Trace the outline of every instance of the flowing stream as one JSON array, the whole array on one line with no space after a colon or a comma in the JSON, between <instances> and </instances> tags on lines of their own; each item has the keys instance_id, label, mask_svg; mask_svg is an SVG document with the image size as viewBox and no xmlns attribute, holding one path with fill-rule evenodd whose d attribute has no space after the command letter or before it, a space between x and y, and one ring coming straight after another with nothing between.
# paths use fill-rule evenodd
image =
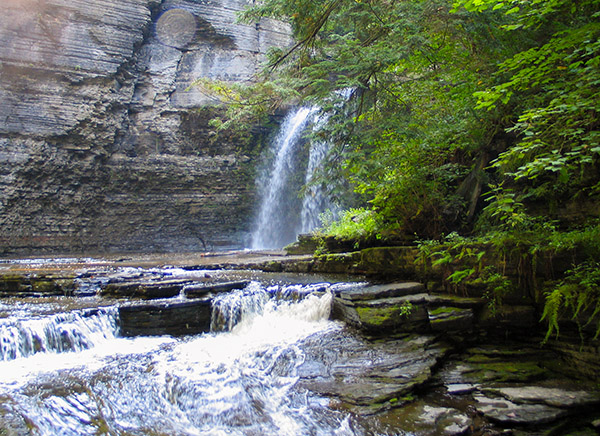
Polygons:
<instances>
[{"instance_id":1,"label":"flowing stream","mask_svg":"<svg viewBox=\"0 0 600 436\"><path fill-rule=\"evenodd\" d=\"M278 435L347 435L362 434L347 413L330 409L328 400L297 387L299 367L307 364L307 348L318 344L320 335L340 334L343 326L328 320L332 297L327 285L264 286L253 281L247 288L217 297L213 304L213 332L190 337L176 338L170 336L126 338L119 337L116 306L65 310L70 303L58 300L51 308L5 300L1 303L0 336L2 347L0 366L0 418L3 425L15 434L50 435Z\"/></svg>"}]
</instances>

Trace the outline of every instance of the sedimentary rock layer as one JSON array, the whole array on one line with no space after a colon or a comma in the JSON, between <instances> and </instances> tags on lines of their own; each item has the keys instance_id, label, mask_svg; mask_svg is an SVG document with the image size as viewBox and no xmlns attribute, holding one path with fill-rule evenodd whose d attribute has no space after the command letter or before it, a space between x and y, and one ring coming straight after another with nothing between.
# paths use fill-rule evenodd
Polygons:
<instances>
[{"instance_id":1,"label":"sedimentary rock layer","mask_svg":"<svg viewBox=\"0 0 600 436\"><path fill-rule=\"evenodd\" d=\"M264 132L251 132L243 137L228 134L216 138L208 122L220 112L218 103L200 88L189 86L200 77L234 81L251 81L268 47L288 44L289 32L285 25L272 21L237 25L235 16L247 4L245 0L6 0L0 18L0 237L0 251L5 253L199 249L243 245L248 230L254 193L253 160Z\"/></svg>"}]
</instances>

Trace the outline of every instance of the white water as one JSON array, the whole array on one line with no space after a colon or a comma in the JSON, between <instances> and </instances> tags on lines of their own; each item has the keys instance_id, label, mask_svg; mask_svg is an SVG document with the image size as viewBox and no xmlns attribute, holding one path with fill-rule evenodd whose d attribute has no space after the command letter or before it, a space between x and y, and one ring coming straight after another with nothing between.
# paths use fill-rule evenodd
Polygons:
<instances>
[{"instance_id":1,"label":"white water","mask_svg":"<svg viewBox=\"0 0 600 436\"><path fill-rule=\"evenodd\" d=\"M222 296L216 301L228 331L177 339L169 337L123 339L109 335L89 349L66 352L40 352L0 363L0 417L9 417L17 432L30 427L35 435L158 435L291 435L354 435L349 415L328 408L329 401L296 387L299 367L304 364L306 357L302 344L305 339L342 329L339 325L328 320L332 297L330 292L310 292L326 289L328 285L265 287L253 282L248 288Z\"/></svg>"},{"instance_id":2,"label":"white water","mask_svg":"<svg viewBox=\"0 0 600 436\"><path fill-rule=\"evenodd\" d=\"M99 309L69 312L43 317L20 319L16 316L0 320L0 361L6 361L30 356L37 353L58 353L70 351L80 351L91 348L101 343L115 338L118 330L117 323L117 308L104 308Z\"/></svg>"}]
</instances>

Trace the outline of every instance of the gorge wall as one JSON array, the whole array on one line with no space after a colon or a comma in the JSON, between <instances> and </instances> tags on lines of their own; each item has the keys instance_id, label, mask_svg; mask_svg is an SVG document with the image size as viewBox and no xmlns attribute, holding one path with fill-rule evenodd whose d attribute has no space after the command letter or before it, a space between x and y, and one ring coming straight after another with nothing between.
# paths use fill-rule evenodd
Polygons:
<instances>
[{"instance_id":1,"label":"gorge wall","mask_svg":"<svg viewBox=\"0 0 600 436\"><path fill-rule=\"evenodd\" d=\"M249 1L239 0L4 0L0 23L0 254L199 250L208 246L223 248L243 246L248 234L254 199L253 157L264 133L257 130L251 139L228 135L214 139L208 122L219 110L214 100L190 83L201 77L233 81L250 81L269 47L289 44L289 29L284 24L267 20L249 25L235 24L235 16Z\"/></svg>"}]
</instances>

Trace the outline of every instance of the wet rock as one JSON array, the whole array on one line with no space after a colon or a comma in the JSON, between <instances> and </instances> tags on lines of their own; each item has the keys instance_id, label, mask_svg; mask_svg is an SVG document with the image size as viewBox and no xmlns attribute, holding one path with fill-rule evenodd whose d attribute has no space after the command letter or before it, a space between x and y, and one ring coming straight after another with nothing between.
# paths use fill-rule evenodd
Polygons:
<instances>
[{"instance_id":1,"label":"wet rock","mask_svg":"<svg viewBox=\"0 0 600 436\"><path fill-rule=\"evenodd\" d=\"M448 333L449 332L465 332L473 330L474 326L474 315L473 310L468 308L464 309L453 307L442 306L435 309L430 309L428 313L431 329L436 332Z\"/></svg>"},{"instance_id":2,"label":"wet rock","mask_svg":"<svg viewBox=\"0 0 600 436\"><path fill-rule=\"evenodd\" d=\"M447 348L428 337L411 337L404 340L390 340L370 342L350 337L343 338L339 333L333 333L322 339L322 354L313 353L307 360L311 365L302 365L297 372L301 379L300 386L323 395L335 398L344 406L359 414L368 415L387 408L399 406L408 401L412 392L431 378L433 369L446 352ZM323 368L329 368L327 372L323 373Z\"/></svg>"},{"instance_id":3,"label":"wet rock","mask_svg":"<svg viewBox=\"0 0 600 436\"><path fill-rule=\"evenodd\" d=\"M333 316L342 319L348 324L370 334L388 334L402 332L429 331L429 320L426 308L422 305L414 305L409 301L401 298L396 298L353 302L339 298L334 299Z\"/></svg>"},{"instance_id":4,"label":"wet rock","mask_svg":"<svg viewBox=\"0 0 600 436\"><path fill-rule=\"evenodd\" d=\"M484 308L479 320L481 327L491 330L500 330L504 332L509 332L514 331L521 335L523 331L532 331L539 327L538 317L534 305L502 305L496 311L492 311L488 308Z\"/></svg>"},{"instance_id":5,"label":"wet rock","mask_svg":"<svg viewBox=\"0 0 600 436\"><path fill-rule=\"evenodd\" d=\"M430 330L432 321L436 326L436 331L445 332L470 331L474 328L475 312L485 303L483 299L475 298L465 298L449 295L431 295L425 292L423 284L415 282L401 282L382 285L359 286L347 288L337 291L334 301L333 316L343 320L349 324L370 334L390 333L419 331L426 332Z\"/></svg>"},{"instance_id":6,"label":"wet rock","mask_svg":"<svg viewBox=\"0 0 600 436\"><path fill-rule=\"evenodd\" d=\"M549 371L543 367L543 362L547 359L553 359L552 355L541 350L531 349L524 347L514 349L506 347L481 346L469 349L456 368L458 380L471 383L489 383L493 382L504 383L508 382L517 383L531 383L548 377Z\"/></svg>"},{"instance_id":7,"label":"wet rock","mask_svg":"<svg viewBox=\"0 0 600 436\"><path fill-rule=\"evenodd\" d=\"M151 299L170 298L179 295L184 286L190 282L177 280L175 281L142 282L109 283L101 290L100 295L104 297L121 298L132 298Z\"/></svg>"},{"instance_id":8,"label":"wet rock","mask_svg":"<svg viewBox=\"0 0 600 436\"><path fill-rule=\"evenodd\" d=\"M350 252L352 253L331 254L316 256L312 262L310 268L311 272L335 273L344 274L350 274L358 272L356 268L356 264L360 257L360 252Z\"/></svg>"},{"instance_id":9,"label":"wet rock","mask_svg":"<svg viewBox=\"0 0 600 436\"><path fill-rule=\"evenodd\" d=\"M40 276L33 274L5 274L0 277L0 296L7 297L43 297L72 295L75 290L74 278L67 276L44 275Z\"/></svg>"},{"instance_id":10,"label":"wet rock","mask_svg":"<svg viewBox=\"0 0 600 436\"><path fill-rule=\"evenodd\" d=\"M472 423L472 419L464 413L457 409L424 404L421 401L408 406L402 411L400 420L402 428L410 428L412 433L434 436L455 436L465 434Z\"/></svg>"},{"instance_id":11,"label":"wet rock","mask_svg":"<svg viewBox=\"0 0 600 436\"><path fill-rule=\"evenodd\" d=\"M562 417L566 416L567 412L565 410L543 404L520 404L514 403L504 398L491 398L481 395L473 395L476 402L475 406L479 412L492 421L505 425L538 425L551 423Z\"/></svg>"},{"instance_id":12,"label":"wet rock","mask_svg":"<svg viewBox=\"0 0 600 436\"><path fill-rule=\"evenodd\" d=\"M215 294L219 293L228 292L237 289L243 289L251 282L247 280L241 280L243 281L238 281L222 283L202 284L186 285L183 291L186 297L191 298L205 297L209 294Z\"/></svg>"},{"instance_id":13,"label":"wet rock","mask_svg":"<svg viewBox=\"0 0 600 436\"><path fill-rule=\"evenodd\" d=\"M0 293L3 295L9 296L21 294L26 293L30 293L32 290L31 283L28 277L23 275L11 274L7 274L0 277Z\"/></svg>"},{"instance_id":14,"label":"wet rock","mask_svg":"<svg viewBox=\"0 0 600 436\"><path fill-rule=\"evenodd\" d=\"M419 274L419 267L415 262L418 256L418 248L411 246L400 246L396 247L377 247L361 250L360 257L356 265L356 270L368 275L391 277L401 277L407 279L416 278Z\"/></svg>"},{"instance_id":15,"label":"wet rock","mask_svg":"<svg viewBox=\"0 0 600 436\"><path fill-rule=\"evenodd\" d=\"M461 395L470 393L478 389L479 385L478 384L464 383L450 383L446 385L447 393L451 395Z\"/></svg>"},{"instance_id":16,"label":"wet rock","mask_svg":"<svg viewBox=\"0 0 600 436\"><path fill-rule=\"evenodd\" d=\"M397 282L399 283L394 283L378 285L358 286L354 288L340 290L335 294L341 298L352 301L371 300L403 296L423 293L424 285L417 282Z\"/></svg>"},{"instance_id":17,"label":"wet rock","mask_svg":"<svg viewBox=\"0 0 600 436\"><path fill-rule=\"evenodd\" d=\"M207 300L196 300L186 302L153 304L119 307L120 330L123 336L147 336L168 335L179 336L203 333L210 331L211 317L211 302Z\"/></svg>"},{"instance_id":18,"label":"wet rock","mask_svg":"<svg viewBox=\"0 0 600 436\"><path fill-rule=\"evenodd\" d=\"M581 391L565 390L558 388L553 388L538 386L523 386L521 387L506 387L490 390L496 393L515 403L521 404L526 403L535 403L562 408L569 408L590 406L600 403L600 396L591 392Z\"/></svg>"},{"instance_id":19,"label":"wet rock","mask_svg":"<svg viewBox=\"0 0 600 436\"><path fill-rule=\"evenodd\" d=\"M427 299L427 304L431 307L437 307L444 306L462 308L470 308L478 312L487 303L485 299L474 297L463 297L447 294L430 294Z\"/></svg>"},{"instance_id":20,"label":"wet rock","mask_svg":"<svg viewBox=\"0 0 600 436\"><path fill-rule=\"evenodd\" d=\"M315 237L311 234L301 234L297 236L297 241L290 244L284 248L287 254L313 254L317 249L319 243Z\"/></svg>"},{"instance_id":21,"label":"wet rock","mask_svg":"<svg viewBox=\"0 0 600 436\"><path fill-rule=\"evenodd\" d=\"M560 359L556 359L552 362L552 369L572 377L578 378L585 377L592 380L600 381L600 342L598 339L587 343L582 343L580 334L576 331L571 332L563 328L559 337L550 339L546 346L560 354Z\"/></svg>"},{"instance_id":22,"label":"wet rock","mask_svg":"<svg viewBox=\"0 0 600 436\"><path fill-rule=\"evenodd\" d=\"M5 436L25 436L34 435L33 430L29 424L28 420L16 412L15 413L16 408L14 402L10 397L4 396L0 396L0 435Z\"/></svg>"}]
</instances>

